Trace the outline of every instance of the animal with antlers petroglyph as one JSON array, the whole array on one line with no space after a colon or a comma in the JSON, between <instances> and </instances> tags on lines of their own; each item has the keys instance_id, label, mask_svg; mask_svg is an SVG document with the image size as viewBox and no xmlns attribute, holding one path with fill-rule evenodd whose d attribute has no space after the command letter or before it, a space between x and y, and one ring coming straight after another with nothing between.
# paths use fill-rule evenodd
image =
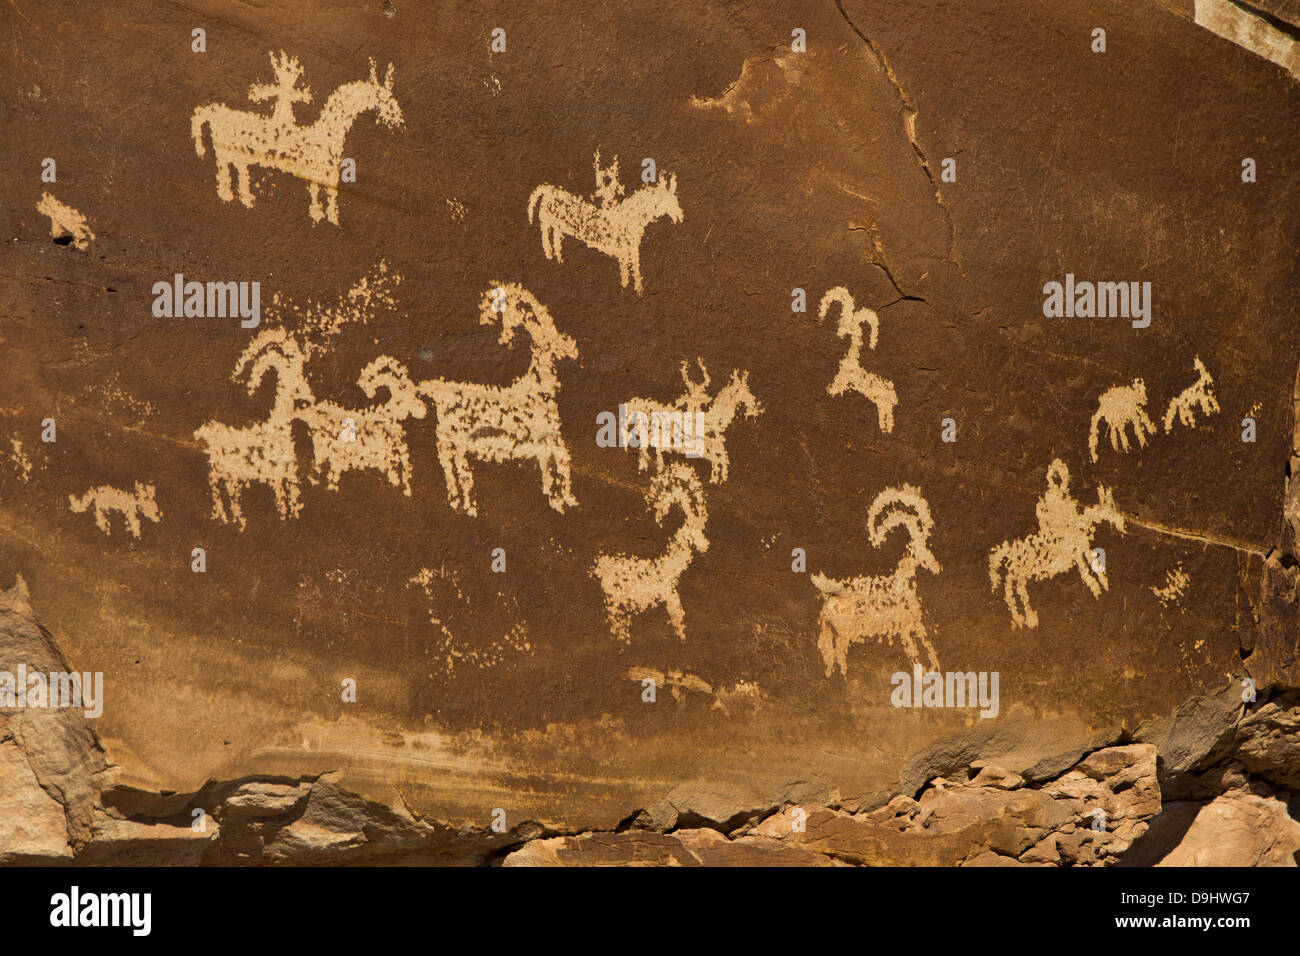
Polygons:
<instances>
[{"instance_id":1,"label":"animal with antlers petroglyph","mask_svg":"<svg viewBox=\"0 0 1300 956\"><path fill-rule=\"evenodd\" d=\"M1110 389L1101 395L1096 412L1090 421L1089 450L1093 463L1098 460L1097 451L1100 425L1104 422L1109 430L1110 442L1114 450L1128 452L1130 447L1125 428L1131 428L1140 447L1145 447L1146 435L1154 435L1156 430L1146 413L1147 395L1144 380L1138 377L1129 386L1118 386Z\"/></svg>"},{"instance_id":2,"label":"animal with antlers petroglyph","mask_svg":"<svg viewBox=\"0 0 1300 956\"><path fill-rule=\"evenodd\" d=\"M678 591L679 579L696 554L707 552L709 543L705 533L707 510L701 482L689 466L683 463L675 463L653 476L647 494L647 502L653 509L656 522L660 525L674 506L681 510L684 519L662 554L652 559L621 554L600 554L593 567L593 574L601 584L612 634L619 641L629 643L631 616L662 605L666 610L672 627L680 639L685 640L685 617Z\"/></svg>"},{"instance_id":3,"label":"animal with antlers petroglyph","mask_svg":"<svg viewBox=\"0 0 1300 956\"><path fill-rule=\"evenodd\" d=\"M655 454L656 466L662 469L664 453L670 452L705 458L711 465L710 481L714 484L728 480L729 462L725 441L726 429L742 408L746 418L756 418L764 410L748 387L748 372L733 371L730 381L711 398L708 393L710 378L703 360L696 358L703 378L698 382L691 379L688 362L682 361L680 368L687 391L671 404L658 403L651 399L633 398L623 404L629 432L634 428L639 450L639 469L648 467L651 449ZM630 444L630 434L623 443Z\"/></svg>"},{"instance_id":4,"label":"animal with antlers petroglyph","mask_svg":"<svg viewBox=\"0 0 1300 956\"><path fill-rule=\"evenodd\" d=\"M995 594L1001 582L1004 586L1004 599L1012 615L1013 626L1033 628L1038 625L1038 615L1029 602L1026 582L1053 578L1074 568L1096 598L1109 586L1104 567L1095 566L1092 542L1094 529L1105 521L1123 534L1126 520L1115 505L1111 489L1098 487L1098 503L1081 509L1069 492L1069 470L1063 461L1055 458L1047 469L1047 489L1035 507L1040 529L1027 537L1005 542L991 549L989 561L990 581Z\"/></svg>"},{"instance_id":5,"label":"animal with antlers petroglyph","mask_svg":"<svg viewBox=\"0 0 1300 956\"><path fill-rule=\"evenodd\" d=\"M880 549L892 529L902 526L908 533L907 549L892 573L881 576L860 576L839 581L818 573L811 575L812 583L823 596L818 645L829 678L837 664L842 674L847 674L847 651L853 644L874 637L892 644L898 638L910 662L927 664L932 671L939 668L937 656L928 638L916 585L916 570L923 568L936 575L943 569L927 545L934 526L929 507L918 489L906 484L880 492L872 503L866 520L871 545Z\"/></svg>"},{"instance_id":6,"label":"animal with antlers petroglyph","mask_svg":"<svg viewBox=\"0 0 1300 956\"><path fill-rule=\"evenodd\" d=\"M643 291L640 262L640 247L646 227L656 219L666 216L674 223L682 222L683 212L677 197L677 181L674 175L660 176L656 183L644 185L626 198L622 198L622 185L617 183L617 157L612 168L614 183L610 181L609 171L601 171L597 152L597 204L575 195L560 187L548 184L537 187L530 196L527 209L530 224L536 219L540 227L543 250L547 258L562 262L562 241L565 234L574 237L589 247L612 257L619 263L621 287L626 288L630 278L638 295Z\"/></svg>"},{"instance_id":7,"label":"animal with antlers petroglyph","mask_svg":"<svg viewBox=\"0 0 1300 956\"><path fill-rule=\"evenodd\" d=\"M849 292L844 287L836 287L828 291L820 300L818 318L824 320L833 304L842 306L837 332L838 337L849 339L849 350L841 360L836 376L827 388L829 395L838 396L850 391L857 391L876 406L879 427L884 434L892 432L894 421L893 415L898 397L892 382L864 369L861 364L861 355L864 344L874 351L878 340L879 322L877 314L869 308L857 309ZM870 326L870 338L864 343L863 325Z\"/></svg>"},{"instance_id":8,"label":"animal with antlers petroglyph","mask_svg":"<svg viewBox=\"0 0 1300 956\"><path fill-rule=\"evenodd\" d=\"M520 285L496 283L482 298L480 312L481 324L502 323L498 343L509 346L520 329L529 335L532 358L528 370L507 387L436 380L420 382L416 390L435 405L438 458L444 470L451 507L476 516L470 458L488 461L536 460L541 472L542 489L552 507L561 512L578 502L572 493L569 451L562 437L556 395L560 386L554 367L560 359L577 359L578 352L575 340L558 332L549 311Z\"/></svg>"},{"instance_id":9,"label":"animal with antlers petroglyph","mask_svg":"<svg viewBox=\"0 0 1300 956\"><path fill-rule=\"evenodd\" d=\"M304 374L305 358L297 342L281 327L262 330L249 344L240 357L230 378L237 380L248 369L247 393L256 393L268 372L275 371L277 380L274 402L266 420L242 427L209 421L196 430L195 437L206 444L214 518L223 522L236 521L242 529L246 524L241 505L242 490L255 483L268 484L274 492L277 511L282 519L298 516L301 508L296 455L292 432L293 420L315 403Z\"/></svg>"},{"instance_id":10,"label":"animal with antlers petroglyph","mask_svg":"<svg viewBox=\"0 0 1300 956\"><path fill-rule=\"evenodd\" d=\"M117 512L123 516L127 531L135 538L140 538L142 517L158 524L163 514L156 502L154 485L135 482L134 493L109 486L102 486L91 489L79 497L69 496L70 508L75 513L84 513L93 507L94 522L106 535L111 534L110 512Z\"/></svg>"},{"instance_id":11,"label":"animal with antlers petroglyph","mask_svg":"<svg viewBox=\"0 0 1300 956\"><path fill-rule=\"evenodd\" d=\"M1191 385L1170 401L1163 418L1164 432L1171 432L1175 419L1190 428L1196 428L1195 409L1199 407L1202 413L1208 416L1219 411L1220 407L1212 390L1214 382L1198 355L1194 360L1194 366L1199 378Z\"/></svg>"},{"instance_id":12,"label":"animal with antlers petroglyph","mask_svg":"<svg viewBox=\"0 0 1300 956\"><path fill-rule=\"evenodd\" d=\"M359 409L348 409L330 401L320 401L296 413L296 417L307 423L311 433L314 462L313 483L324 473L328 490L335 490L344 471L373 469L385 474L391 485L402 488L404 496L411 496L409 453L405 433L405 419L426 417L427 409L404 365L389 356L380 356L368 364L359 375L358 384L369 399L373 399L380 388L388 389L389 399L378 406Z\"/></svg>"},{"instance_id":13,"label":"animal with antlers petroglyph","mask_svg":"<svg viewBox=\"0 0 1300 956\"><path fill-rule=\"evenodd\" d=\"M338 226L337 196L345 138L357 116L375 110L378 122L392 128L404 126L404 117L392 92L393 66L389 65L382 83L377 77L375 63L371 59L369 78L341 85L330 95L313 125L301 127L293 117L293 104L310 102L310 90L294 88L303 71L296 58L270 56L276 77L276 84L254 84L248 93L253 102L275 99L272 116L234 109L218 103L197 107L192 116L191 128L197 155L205 156L202 127L209 126L216 163L217 191L222 201L232 201L231 168L237 172L240 202L250 208L254 201L250 180L250 166L262 166L288 173L307 183L311 199L309 214L315 224L323 218ZM319 194L324 186L327 206L322 210Z\"/></svg>"}]
</instances>

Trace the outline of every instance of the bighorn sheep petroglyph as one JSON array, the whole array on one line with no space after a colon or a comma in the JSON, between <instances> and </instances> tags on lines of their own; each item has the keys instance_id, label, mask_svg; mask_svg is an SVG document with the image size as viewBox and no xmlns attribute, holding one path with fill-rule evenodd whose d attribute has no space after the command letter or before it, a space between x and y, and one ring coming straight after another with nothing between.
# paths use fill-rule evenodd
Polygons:
<instances>
[{"instance_id":1,"label":"bighorn sheep petroglyph","mask_svg":"<svg viewBox=\"0 0 1300 956\"><path fill-rule=\"evenodd\" d=\"M1131 427L1140 447L1144 447L1147 435L1155 433L1155 427L1146 414L1147 393L1143 379L1137 377L1130 385L1111 388L1100 396L1098 408L1090 423L1089 448L1092 461L1098 461L1097 450L1100 424L1104 421L1109 429L1110 442L1114 450L1128 452L1130 447L1125 427Z\"/></svg>"},{"instance_id":2,"label":"bighorn sheep petroglyph","mask_svg":"<svg viewBox=\"0 0 1300 956\"><path fill-rule=\"evenodd\" d=\"M209 125L216 162L217 190L222 201L232 201L231 167L237 171L240 202L250 208L254 201L250 183L250 166L263 166L291 174L307 183L311 199L309 214L315 224L323 218L338 226L337 197L345 136L358 115L376 110L376 121L395 128L404 125L403 115L392 93L393 67L390 63L381 84L371 59L369 79L343 84L330 95L314 125L300 126L293 117L294 102L311 102L310 90L294 88L303 71L297 60L282 54L270 56L276 77L276 84L253 84L248 95L254 101L275 100L272 116L238 110L216 103L196 108L192 116L192 135L198 157L205 156L201 127ZM326 193L326 208L322 211L318 192L323 185Z\"/></svg>"},{"instance_id":3,"label":"bighorn sheep petroglyph","mask_svg":"<svg viewBox=\"0 0 1300 956\"><path fill-rule=\"evenodd\" d=\"M347 470L373 469L385 474L391 485L402 488L404 495L411 496L409 455L404 423L407 418L423 419L428 412L404 366L391 357L381 356L367 364L357 382L368 398L374 398L379 388L388 389L389 399L379 406L353 410L329 401L317 402L295 414L310 427L314 462L313 482L318 483L320 474L325 473L328 490L337 490L340 477Z\"/></svg>"},{"instance_id":4,"label":"bighorn sheep petroglyph","mask_svg":"<svg viewBox=\"0 0 1300 956\"><path fill-rule=\"evenodd\" d=\"M709 543L704 531L708 518L702 486L691 468L683 463L675 463L654 475L647 493L647 502L653 509L656 522L661 524L674 505L682 511L683 521L661 556L648 558L617 554L600 554L592 568L603 589L612 635L621 642L629 642L631 616L663 604L677 636L685 641L684 611L678 593L678 581L696 554L708 551Z\"/></svg>"},{"instance_id":5,"label":"bighorn sheep petroglyph","mask_svg":"<svg viewBox=\"0 0 1300 956\"><path fill-rule=\"evenodd\" d=\"M1194 360L1194 366L1199 375L1195 382L1170 401L1165 413L1163 423L1165 433L1171 432L1175 419L1188 427L1196 428L1195 410L1198 406L1204 415L1210 415L1218 412L1220 408L1212 390L1214 382L1198 355Z\"/></svg>"},{"instance_id":6,"label":"bighorn sheep petroglyph","mask_svg":"<svg viewBox=\"0 0 1300 956\"><path fill-rule=\"evenodd\" d=\"M1040 529L1027 537L1005 542L991 549L989 567L991 584L995 593L1004 575L1004 599L1012 615L1013 626L1033 628L1038 625L1038 615L1028 602L1027 581L1052 579L1074 567L1095 597L1109 587L1104 567L1094 567L1092 541L1094 530L1101 523L1108 522L1123 534L1125 527L1124 516L1117 510L1110 488L1098 487L1098 504L1081 509L1069 492L1069 470L1061 459L1054 459L1047 470L1047 489L1035 507Z\"/></svg>"},{"instance_id":7,"label":"bighorn sheep petroglyph","mask_svg":"<svg viewBox=\"0 0 1300 956\"><path fill-rule=\"evenodd\" d=\"M497 283L482 297L479 320L484 324L502 323L499 344L510 345L521 328L531 339L532 358L529 369L507 387L434 380L420 382L417 392L432 401L437 413L437 446L452 507L476 516L470 458L495 462L534 459L541 470L542 489L553 509L563 512L566 506L578 504L571 487L570 456L560 432L560 419L556 396L560 385L554 367L559 359L578 357L575 340L558 332L547 309L520 285Z\"/></svg>"},{"instance_id":8,"label":"bighorn sheep petroglyph","mask_svg":"<svg viewBox=\"0 0 1300 956\"><path fill-rule=\"evenodd\" d=\"M646 227L654 220L666 216L674 223L682 222L683 212L677 198L677 181L674 175L661 175L655 183L645 185L625 198L621 198L623 190L617 179L617 157L610 170L601 170L598 151L596 157L597 187L595 195L598 205L554 185L544 184L536 188L531 195L527 206L530 225L536 219L540 227L543 250L547 258L562 262L562 240L565 235L572 236L591 248L615 258L619 262L621 286L626 288L630 277L639 296L643 291L640 263L640 247Z\"/></svg>"},{"instance_id":9,"label":"bighorn sheep petroglyph","mask_svg":"<svg viewBox=\"0 0 1300 956\"><path fill-rule=\"evenodd\" d=\"M141 516L155 523L160 521L162 513L156 502L154 485L134 482L135 494L108 486L101 486L89 490L79 497L69 496L70 508L75 513L84 513L93 506L94 523L107 535L111 533L110 512L118 512L123 516L128 532L137 539L141 536Z\"/></svg>"},{"instance_id":10,"label":"bighorn sheep petroglyph","mask_svg":"<svg viewBox=\"0 0 1300 956\"><path fill-rule=\"evenodd\" d=\"M855 390L876 405L881 432L890 433L893 427L893 412L897 402L897 396L893 383L861 368L861 355L864 344L863 325L870 325L869 347L874 350L878 340L879 320L877 314L869 308L856 309L853 298L845 288L837 287L828 291L822 298L819 305L819 320L824 319L833 305L838 303L842 308L837 331L839 337L849 339L849 350L841 360L837 374L827 389L829 395L838 396Z\"/></svg>"},{"instance_id":11,"label":"bighorn sheep petroglyph","mask_svg":"<svg viewBox=\"0 0 1300 956\"><path fill-rule=\"evenodd\" d=\"M927 545L934 526L928 504L918 489L906 484L880 492L872 503L866 519L871 545L879 549L892 529L900 526L908 531L907 549L892 573L881 576L860 576L839 581L815 572L810 579L823 597L818 644L829 677L837 664L842 674L847 674L847 651L852 644L874 637L892 643L897 637L911 663L923 663L933 670L939 669L938 658L928 638L916 585L916 570L923 568L936 575L943 569Z\"/></svg>"},{"instance_id":12,"label":"bighorn sheep petroglyph","mask_svg":"<svg viewBox=\"0 0 1300 956\"><path fill-rule=\"evenodd\" d=\"M301 509L292 424L302 411L315 403L304 375L304 356L297 342L281 327L263 330L251 341L240 357L230 378L235 381L248 368L248 394L255 394L269 370L277 374L276 394L268 419L241 428L210 420L195 431L195 437L207 445L214 517L222 522L237 521L242 530L246 523L241 506L242 491L252 483L265 483L273 489L280 519L298 515Z\"/></svg>"},{"instance_id":13,"label":"bighorn sheep petroglyph","mask_svg":"<svg viewBox=\"0 0 1300 956\"><path fill-rule=\"evenodd\" d=\"M741 408L747 418L756 418L764 410L748 387L748 372L733 371L730 381L710 398L707 391L710 379L703 360L696 359L703 377L699 382L692 382L687 362L681 362L681 374L687 390L671 404L663 404L650 399L633 398L624 403L630 433L635 428L639 451L639 467L642 471L648 466L651 448L655 454L657 468L662 468L664 453L669 452L704 458L711 466L710 481L714 484L728 480L729 460L725 445L725 431Z\"/></svg>"}]
</instances>

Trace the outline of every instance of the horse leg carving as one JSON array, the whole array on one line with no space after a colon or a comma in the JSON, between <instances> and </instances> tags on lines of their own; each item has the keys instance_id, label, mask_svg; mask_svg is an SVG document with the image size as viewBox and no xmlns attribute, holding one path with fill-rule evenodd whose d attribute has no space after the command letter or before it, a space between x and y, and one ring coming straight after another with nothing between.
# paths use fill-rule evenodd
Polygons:
<instances>
[{"instance_id":1,"label":"horse leg carving","mask_svg":"<svg viewBox=\"0 0 1300 956\"><path fill-rule=\"evenodd\" d=\"M217 155L217 189L219 197L224 201L228 202L234 200L234 193L232 188L231 171L230 166L222 155Z\"/></svg>"},{"instance_id":2,"label":"horse leg carving","mask_svg":"<svg viewBox=\"0 0 1300 956\"><path fill-rule=\"evenodd\" d=\"M326 217L331 224L339 225L337 197L338 199L338 190L336 185L326 185Z\"/></svg>"},{"instance_id":3,"label":"horse leg carving","mask_svg":"<svg viewBox=\"0 0 1300 956\"><path fill-rule=\"evenodd\" d=\"M319 198L320 185L314 181L308 183L310 198L309 214L314 223L318 222L324 217Z\"/></svg>"},{"instance_id":4,"label":"horse leg carving","mask_svg":"<svg viewBox=\"0 0 1300 956\"><path fill-rule=\"evenodd\" d=\"M665 604L670 621L679 638L685 641L684 610L676 590L670 590L665 597Z\"/></svg>"}]
</instances>

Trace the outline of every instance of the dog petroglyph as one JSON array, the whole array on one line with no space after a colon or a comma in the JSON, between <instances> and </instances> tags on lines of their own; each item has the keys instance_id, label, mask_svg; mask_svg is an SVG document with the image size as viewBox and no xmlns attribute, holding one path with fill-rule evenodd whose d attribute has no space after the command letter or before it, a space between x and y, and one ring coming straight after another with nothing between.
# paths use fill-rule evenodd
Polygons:
<instances>
[{"instance_id":1,"label":"dog petroglyph","mask_svg":"<svg viewBox=\"0 0 1300 956\"><path fill-rule=\"evenodd\" d=\"M1212 390L1213 380L1198 355L1194 360L1194 367L1198 374L1198 380L1170 401L1164 416L1163 424L1166 434L1172 430L1175 419L1190 428L1196 428L1195 409L1199 407L1202 413L1208 416L1218 412L1220 408Z\"/></svg>"},{"instance_id":2,"label":"dog petroglyph","mask_svg":"<svg viewBox=\"0 0 1300 956\"><path fill-rule=\"evenodd\" d=\"M640 263L640 247L646 227L655 220L666 215L674 224L682 222L683 212L677 198L677 181L674 175L662 175L654 184L646 184L625 199L617 171L617 156L609 169L601 169L598 150L595 155L597 186L594 203L549 184L538 186L531 195L527 206L530 225L537 218L545 257L562 263L562 240L565 235L574 237L593 249L615 258L619 262L621 286L626 288L630 278L638 295L643 291Z\"/></svg>"},{"instance_id":3,"label":"dog petroglyph","mask_svg":"<svg viewBox=\"0 0 1300 956\"><path fill-rule=\"evenodd\" d=\"M695 474L685 463L676 463L654 475L647 492L647 502L653 509L656 522L660 524L674 506L681 510L684 519L661 556L647 558L618 554L600 554L592 569L601 585L612 634L620 642L629 643L631 616L663 604L678 638L685 640L684 610L678 595L678 580L696 555L708 551L709 543L704 531L708 518L702 486Z\"/></svg>"},{"instance_id":4,"label":"dog petroglyph","mask_svg":"<svg viewBox=\"0 0 1300 956\"><path fill-rule=\"evenodd\" d=\"M89 227L84 215L54 198L49 192L44 192L36 207L37 211L51 220L50 235L55 239L65 236L70 236L73 245L79 250L86 250L90 242L96 238L94 233Z\"/></svg>"},{"instance_id":5,"label":"dog petroglyph","mask_svg":"<svg viewBox=\"0 0 1300 956\"><path fill-rule=\"evenodd\" d=\"M135 482L133 493L108 486L100 486L89 490L79 497L69 496L70 509L75 513L84 513L93 508L93 514L96 525L107 535L111 534L110 512L119 512L124 519L127 531L138 540L141 535L141 516L157 524L161 519L162 513L156 502L154 485Z\"/></svg>"},{"instance_id":6,"label":"dog petroglyph","mask_svg":"<svg viewBox=\"0 0 1300 956\"><path fill-rule=\"evenodd\" d=\"M1131 427L1140 447L1145 447L1147 435L1154 435L1156 430L1145 411L1147 396L1144 380L1137 378L1129 386L1118 386L1110 389L1101 395L1096 413L1092 416L1089 438L1089 450L1093 463L1098 460L1097 450L1100 424L1104 421L1109 431L1110 442L1114 450L1128 452L1130 447L1125 429Z\"/></svg>"},{"instance_id":7,"label":"dog petroglyph","mask_svg":"<svg viewBox=\"0 0 1300 956\"><path fill-rule=\"evenodd\" d=\"M218 196L227 203L233 199L230 168L237 172L240 202L251 209L254 201L250 183L250 166L262 166L288 173L307 183L311 199L309 214L315 224L323 218L338 226L337 197L344 139L358 115L375 110L378 121L393 129L404 126L404 117L392 93L393 65L389 65L382 84L377 77L375 63L371 59L369 78L341 85L328 98L314 124L301 127L293 116L293 104L311 102L310 90L295 88L303 70L296 59L270 54L277 83L251 85L248 97L255 102L275 100L271 116L233 109L218 102L196 108L192 116L191 130L198 157L205 156L202 127L209 126L216 163ZM318 192L324 186L327 204L323 212Z\"/></svg>"},{"instance_id":8,"label":"dog petroglyph","mask_svg":"<svg viewBox=\"0 0 1300 956\"><path fill-rule=\"evenodd\" d=\"M937 575L943 569L927 545L934 526L928 504L917 488L907 485L886 489L876 496L868 512L867 526L872 546L880 548L893 528L900 526L909 532L906 551L893 572L883 576L861 576L840 581L815 572L810 579L823 597L818 644L828 678L837 664L842 674L847 674L847 651L853 644L874 637L891 642L899 638L910 662L927 664L931 670L939 670L938 658L928 639L916 586L916 572L921 567ZM923 648L926 661L920 659Z\"/></svg>"},{"instance_id":9,"label":"dog petroglyph","mask_svg":"<svg viewBox=\"0 0 1300 956\"><path fill-rule=\"evenodd\" d=\"M1069 492L1069 470L1061 459L1054 459L1047 469L1047 489L1036 505L1039 531L1024 538L1005 542L991 549L989 563L990 581L995 594L999 584L1000 575L1004 575L1004 599L1012 615L1013 626L1035 628L1039 617L1029 603L1027 581L1053 578L1074 568L1096 598L1109 586L1104 568L1093 565L1092 536L1096 527L1105 521L1122 533L1125 529L1124 516L1117 510L1110 488L1098 487L1098 503L1082 509Z\"/></svg>"},{"instance_id":10,"label":"dog petroglyph","mask_svg":"<svg viewBox=\"0 0 1300 956\"><path fill-rule=\"evenodd\" d=\"M861 355L864 343L863 324L870 326L870 336L866 343L874 351L878 340L879 322L877 314L869 308L856 309L850 293L844 287L836 287L826 293L819 303L819 321L826 317L833 304L840 304L841 312L837 333L839 337L849 339L849 350L842 359L835 377L827 389L829 395L838 396L855 390L877 406L878 425L883 433L891 433L893 426L893 412L898 400L893 383L863 369L861 365Z\"/></svg>"},{"instance_id":11,"label":"dog petroglyph","mask_svg":"<svg viewBox=\"0 0 1300 956\"><path fill-rule=\"evenodd\" d=\"M502 323L498 343L509 346L520 329L528 334L532 356L528 370L507 387L434 380L420 382L417 391L435 406L438 458L444 470L449 502L453 508L477 515L470 458L494 462L536 459L542 476L542 489L553 509L561 512L578 502L572 493L569 451L562 437L556 395L560 386L554 368L558 360L578 358L575 340L558 332L547 309L520 285L496 283L481 299L480 322L484 324Z\"/></svg>"}]
</instances>

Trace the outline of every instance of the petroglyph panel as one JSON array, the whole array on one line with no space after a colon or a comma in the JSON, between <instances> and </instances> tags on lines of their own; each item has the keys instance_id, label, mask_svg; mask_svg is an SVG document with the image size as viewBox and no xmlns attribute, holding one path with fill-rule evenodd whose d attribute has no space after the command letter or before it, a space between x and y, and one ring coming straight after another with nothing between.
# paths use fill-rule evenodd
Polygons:
<instances>
[{"instance_id":1,"label":"petroglyph panel","mask_svg":"<svg viewBox=\"0 0 1300 956\"><path fill-rule=\"evenodd\" d=\"M7 150L0 293L0 591L36 616L69 666L104 673L104 713L90 723L114 772L97 785L113 799L192 794L209 781L314 780L507 848L540 824L565 834L706 819L722 831L745 810L779 808L799 782L843 825L977 764L1035 784L1066 773L1061 754L1090 752L1200 696L1253 681L1261 700L1296 682L1298 498L1295 172L1300 143L1293 74L1160 3L1107 11L1108 53L1090 50L1097 9L1027 0L789 5L515 4L445 16L435 4L298 2L258 9L232 2L75 4L17 0L0 97ZM926 704L943 673L988 675L997 705ZM252 850L213 838L222 862L283 860L269 842ZM207 308L208 290L254 289L261 309ZM1088 277L1088 308L1077 307L1073 276ZM155 285L183 293L155 312ZM920 701L892 697L899 672Z\"/></svg>"}]
</instances>

